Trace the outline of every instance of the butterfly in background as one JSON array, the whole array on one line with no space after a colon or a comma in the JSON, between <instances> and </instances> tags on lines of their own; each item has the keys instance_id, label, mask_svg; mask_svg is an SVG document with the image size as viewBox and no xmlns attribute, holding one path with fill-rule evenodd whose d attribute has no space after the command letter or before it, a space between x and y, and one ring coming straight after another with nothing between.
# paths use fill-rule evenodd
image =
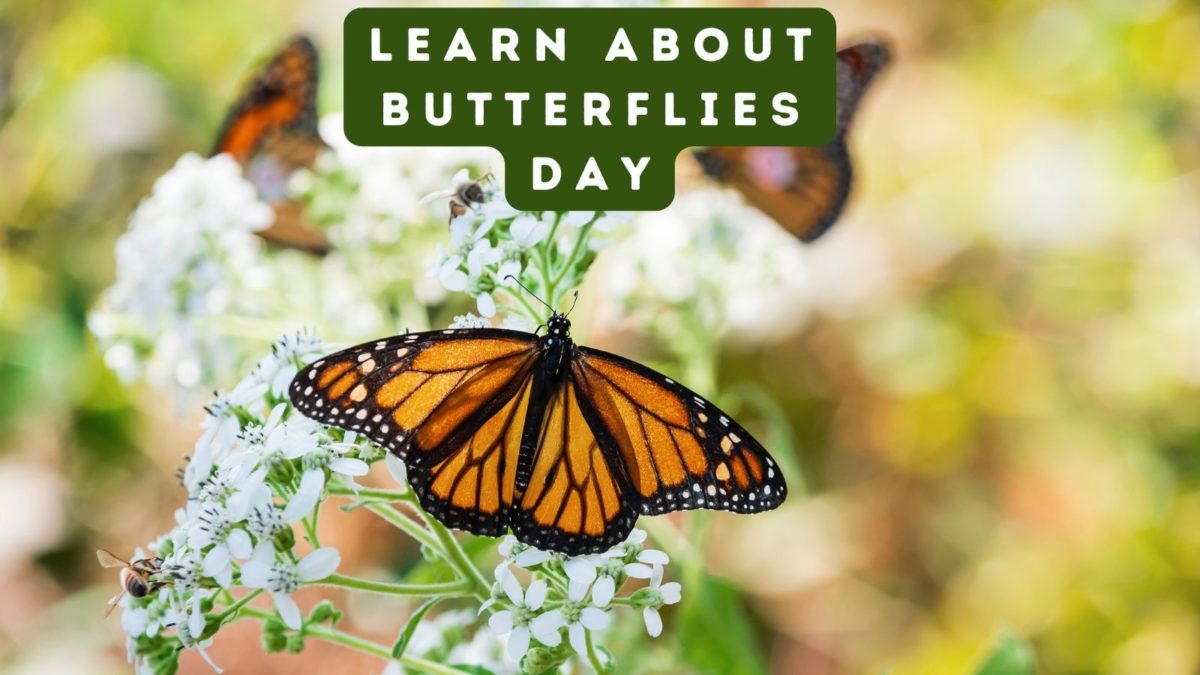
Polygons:
<instances>
[{"instance_id":1,"label":"butterfly in background","mask_svg":"<svg viewBox=\"0 0 1200 675\"><path fill-rule=\"evenodd\" d=\"M813 241L829 229L838 218L848 198L852 181L851 163L846 144L846 135L860 100L876 76L890 61L890 49L882 42L868 41L840 50L837 54L837 129L834 139L823 146L809 147L714 147L693 151L705 173L715 180L735 188L752 205L774 219L789 232L806 242Z\"/></svg>"},{"instance_id":2,"label":"butterfly in background","mask_svg":"<svg viewBox=\"0 0 1200 675\"><path fill-rule=\"evenodd\" d=\"M326 147L317 130L317 106L318 53L314 44L306 37L298 36L289 41L248 83L227 114L211 154L228 153L242 165L247 179L255 185L261 197L273 206L276 217L273 225L259 234L267 241L280 246L322 254L328 251L329 243L322 232L303 223L301 206L287 199L286 184L295 169L312 166L319 152Z\"/></svg>"},{"instance_id":3,"label":"butterfly in background","mask_svg":"<svg viewBox=\"0 0 1200 675\"><path fill-rule=\"evenodd\" d=\"M555 312L547 322L545 335L500 329L452 329L402 335L366 343L328 356L299 371L290 386L290 397L299 412L320 422L361 433L404 460L410 484L424 509L449 527L496 537L510 530L525 544L572 555L603 551L625 539L638 517L701 507L747 513L771 510L784 501L787 486L774 460L746 430L710 402L662 374L620 356L573 344L566 316Z\"/></svg>"}]
</instances>

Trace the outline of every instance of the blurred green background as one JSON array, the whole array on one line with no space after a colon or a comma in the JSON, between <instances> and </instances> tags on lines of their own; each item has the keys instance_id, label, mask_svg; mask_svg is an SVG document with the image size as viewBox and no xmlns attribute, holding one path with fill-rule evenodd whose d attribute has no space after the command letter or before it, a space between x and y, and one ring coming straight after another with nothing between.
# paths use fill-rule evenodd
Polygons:
<instances>
[{"instance_id":1,"label":"blurred green background","mask_svg":"<svg viewBox=\"0 0 1200 675\"><path fill-rule=\"evenodd\" d=\"M709 540L711 571L741 584L770 670L781 673L965 673L975 667L999 634L1029 639L1043 673L1200 673L1200 163L1200 4L1160 0L908 2L878 0L830 3L844 41L867 32L894 40L897 60L865 103L852 136L860 181L842 223L808 251L812 317L763 348L747 348L735 332L722 345L717 387L754 379L770 389L788 413L807 490L777 512L751 518L718 517ZM197 409L165 407L150 391L125 389L106 370L84 328L86 312L113 277L112 245L137 201L183 151L205 149L248 68L295 30L309 31L324 48L322 111L339 108L339 28L348 4L314 0L185 3L124 0L9 0L0 6L0 550L0 670L19 673L124 671L119 625L100 616L116 580L95 566L92 550L142 541L168 527L181 495L172 473L195 439ZM253 633L216 649L237 672L295 669L296 657L259 658Z\"/></svg>"}]
</instances>

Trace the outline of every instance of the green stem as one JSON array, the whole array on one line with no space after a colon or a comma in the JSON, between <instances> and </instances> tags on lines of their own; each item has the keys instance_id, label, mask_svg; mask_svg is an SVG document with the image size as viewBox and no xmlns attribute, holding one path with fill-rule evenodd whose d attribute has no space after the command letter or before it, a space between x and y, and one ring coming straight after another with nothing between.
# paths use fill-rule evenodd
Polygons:
<instances>
[{"instance_id":1,"label":"green stem","mask_svg":"<svg viewBox=\"0 0 1200 675\"><path fill-rule=\"evenodd\" d=\"M256 589L243 596L231 605L225 608L217 617L218 623L224 623L226 619L234 615L251 601L262 593L263 589Z\"/></svg>"},{"instance_id":2,"label":"green stem","mask_svg":"<svg viewBox=\"0 0 1200 675\"><path fill-rule=\"evenodd\" d=\"M310 585L323 585L336 586L361 591L394 595L432 596L458 594L463 594L471 590L472 584L469 579L458 579L453 581L423 584L387 582L363 579L337 574L325 578Z\"/></svg>"},{"instance_id":3,"label":"green stem","mask_svg":"<svg viewBox=\"0 0 1200 675\"><path fill-rule=\"evenodd\" d=\"M585 636L587 656L589 663L598 675L602 675L605 671L595 650L594 642L590 631L585 631Z\"/></svg>"},{"instance_id":4,"label":"green stem","mask_svg":"<svg viewBox=\"0 0 1200 675\"><path fill-rule=\"evenodd\" d=\"M382 518L422 544L437 549L438 543L435 537L426 529L390 505L368 503L363 507Z\"/></svg>"},{"instance_id":5,"label":"green stem","mask_svg":"<svg viewBox=\"0 0 1200 675\"><path fill-rule=\"evenodd\" d=\"M390 648L376 642L333 628L317 625L308 625L303 629L304 635L342 646L377 657L386 661L393 661ZM464 675L462 671L418 657L405 654L398 660L406 668L435 675ZM272 619L275 614L247 606L243 611L244 615L262 620Z\"/></svg>"},{"instance_id":6,"label":"green stem","mask_svg":"<svg viewBox=\"0 0 1200 675\"><path fill-rule=\"evenodd\" d=\"M586 244L592 227L595 221L595 217L593 220L581 228L577 239L573 248L565 262L560 268L555 276L553 283L556 286L563 281L580 252Z\"/></svg>"},{"instance_id":7,"label":"green stem","mask_svg":"<svg viewBox=\"0 0 1200 675\"><path fill-rule=\"evenodd\" d=\"M535 324L542 324L545 318L534 308L533 308L520 292L506 289L506 294L517 301L528 318L532 320Z\"/></svg>"},{"instance_id":8,"label":"green stem","mask_svg":"<svg viewBox=\"0 0 1200 675\"><path fill-rule=\"evenodd\" d=\"M336 485L330 485L328 492L332 494L355 497L365 500L370 499L382 500L387 502L410 501L411 492L400 490L392 490L369 488L360 488L356 490L348 486Z\"/></svg>"},{"instance_id":9,"label":"green stem","mask_svg":"<svg viewBox=\"0 0 1200 675\"><path fill-rule=\"evenodd\" d=\"M457 540L445 526L433 519L425 518L430 528L441 543L448 562L465 578L472 581L475 587L472 593L482 601L486 599L490 593L491 585L468 557Z\"/></svg>"}]
</instances>

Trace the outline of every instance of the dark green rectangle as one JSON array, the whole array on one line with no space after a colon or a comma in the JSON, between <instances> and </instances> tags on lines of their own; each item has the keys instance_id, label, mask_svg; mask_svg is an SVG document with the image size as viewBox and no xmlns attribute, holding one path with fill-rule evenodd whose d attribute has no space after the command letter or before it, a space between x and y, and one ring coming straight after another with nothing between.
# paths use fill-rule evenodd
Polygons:
<instances>
[{"instance_id":1,"label":"dark green rectangle","mask_svg":"<svg viewBox=\"0 0 1200 675\"><path fill-rule=\"evenodd\" d=\"M832 15L821 9L595 9L364 8L352 11L345 20L345 130L352 143L370 146L493 146L505 156L508 200L521 209L661 209L674 198L674 157L686 147L717 145L821 145L835 134L835 25ZM728 36L728 52L720 61L703 61L692 48L695 35L711 27ZM531 165L534 156L549 156L562 166L562 181L555 189L533 191ZM608 96L610 126L585 126L581 118L585 91ZM515 30L519 62L492 62L492 29ZM680 55L675 61L652 61L653 28L676 30ZM554 37L556 28L565 29L565 61L547 53L546 61L536 62L536 29ZM384 92L396 92L407 96L409 119L402 127L384 125ZM773 97L784 91L796 96L795 124L782 127L771 122ZM445 92L452 95L451 119L442 127L425 121L425 96L432 93L439 105ZM771 54L763 61L751 61L743 52L745 29L753 29L757 48L763 28L771 29ZM595 157L609 188L576 190L576 181L588 157ZM734 93L755 94L757 126L734 124ZM624 29L637 53L638 62L603 60L619 29ZM428 61L408 61L408 28L428 28ZM565 125L545 125L546 91L565 94ZM460 27L473 49L476 61L441 59ZM639 191L632 190L620 157L650 157ZM634 127L627 124L629 92L646 92L648 113ZM511 104L503 98L508 92L528 92L531 98L522 105L523 125L513 125ZM483 125L476 125L474 104L465 97L468 92L490 94ZM703 92L717 93L714 127L699 124L704 112ZM795 60L795 40L784 32L790 27L812 30L803 40L803 61ZM687 121L682 127L665 124L666 94L673 94L675 114ZM379 29L379 52L392 54L392 61L372 61L372 29ZM711 49L719 43L711 37L704 43Z\"/></svg>"}]
</instances>

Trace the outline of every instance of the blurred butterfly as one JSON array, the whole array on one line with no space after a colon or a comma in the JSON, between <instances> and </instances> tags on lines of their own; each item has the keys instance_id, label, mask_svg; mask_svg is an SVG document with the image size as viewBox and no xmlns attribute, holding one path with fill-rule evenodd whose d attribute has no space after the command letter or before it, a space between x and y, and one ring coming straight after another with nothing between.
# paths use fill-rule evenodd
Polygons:
<instances>
[{"instance_id":1,"label":"blurred butterfly","mask_svg":"<svg viewBox=\"0 0 1200 675\"><path fill-rule=\"evenodd\" d=\"M425 510L450 527L496 537L510 530L525 544L572 555L602 551L626 539L637 517L700 507L748 513L774 509L786 498L786 484L774 460L746 430L710 402L663 375L628 359L572 343L567 316L555 312L546 325L546 335L501 329L456 329L408 334L367 343L333 354L301 370L290 385L291 400L299 411L317 421L362 433L405 461L411 486Z\"/></svg>"},{"instance_id":2,"label":"blurred butterfly","mask_svg":"<svg viewBox=\"0 0 1200 675\"><path fill-rule=\"evenodd\" d=\"M318 253L325 253L330 246L323 233L303 223L301 206L287 199L286 182L297 168L312 166L319 152L326 147L318 134L316 101L318 70L318 53L313 43L306 37L299 36L292 39L252 78L228 112L211 154L228 153L243 165L246 178L257 187L261 198L272 204L276 215L274 225L259 233L265 240L280 246Z\"/></svg>"},{"instance_id":3,"label":"blurred butterfly","mask_svg":"<svg viewBox=\"0 0 1200 675\"><path fill-rule=\"evenodd\" d=\"M830 228L840 215L849 194L852 180L852 171L846 144L846 135L860 100L876 76L890 61L889 47L880 42L864 42L839 51L837 55L837 130L834 139L825 145L814 147L711 147L694 152L706 174L718 181L732 186L752 205L774 219L789 232L807 242L817 238Z\"/></svg>"}]
</instances>

